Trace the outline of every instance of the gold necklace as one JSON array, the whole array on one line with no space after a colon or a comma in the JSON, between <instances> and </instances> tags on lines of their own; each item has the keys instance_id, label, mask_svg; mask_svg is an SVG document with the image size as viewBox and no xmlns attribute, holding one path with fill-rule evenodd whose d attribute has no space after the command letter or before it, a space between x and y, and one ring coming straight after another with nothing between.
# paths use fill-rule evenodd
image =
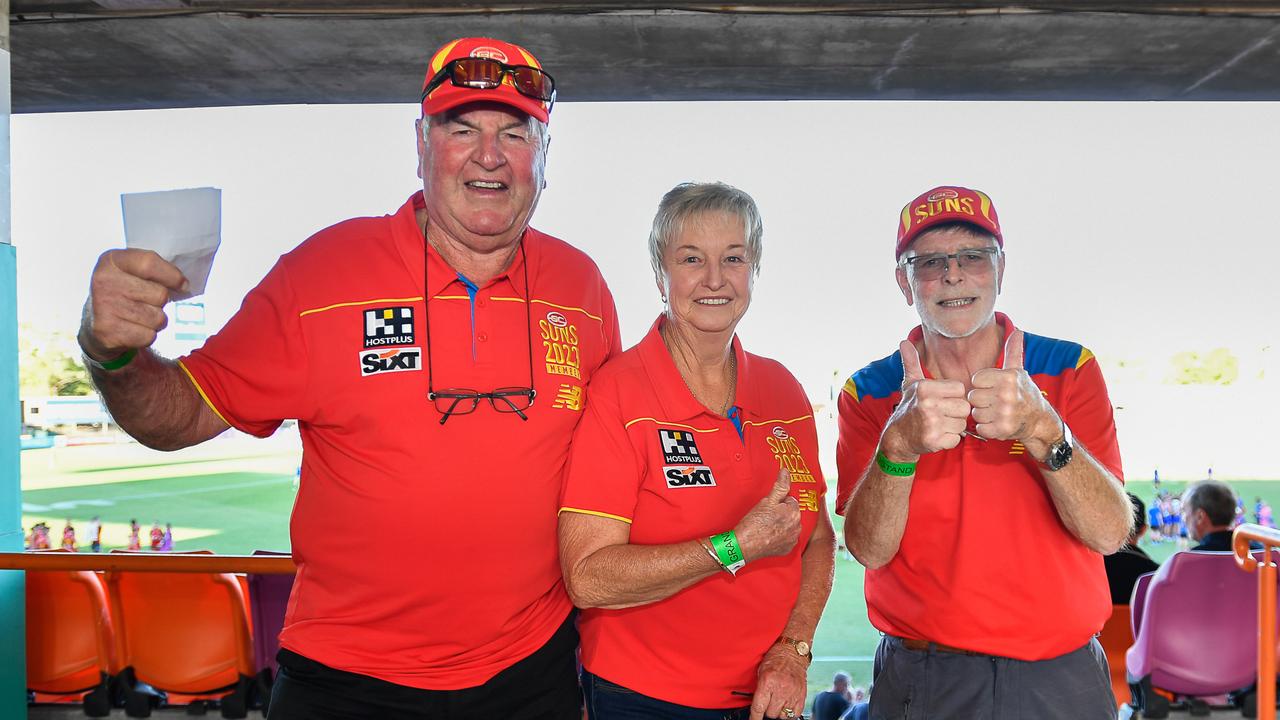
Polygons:
<instances>
[{"instance_id":1,"label":"gold necklace","mask_svg":"<svg viewBox=\"0 0 1280 720\"><path fill-rule=\"evenodd\" d=\"M731 347L729 364L730 370L730 378L728 394L718 414L726 418L729 409L732 405L736 392L737 370L736 356ZM669 338L667 329L665 325L660 330L660 334L671 356L683 383L692 396L701 403L696 393L680 369L679 364L675 363L675 354L672 350L672 344ZM710 410L710 405L702 404Z\"/></svg>"},{"instance_id":2,"label":"gold necklace","mask_svg":"<svg viewBox=\"0 0 1280 720\"><path fill-rule=\"evenodd\" d=\"M731 347L730 352L730 378L729 391L722 409L720 415L727 417L730 408L735 398L736 391L737 371L736 356Z\"/></svg>"}]
</instances>

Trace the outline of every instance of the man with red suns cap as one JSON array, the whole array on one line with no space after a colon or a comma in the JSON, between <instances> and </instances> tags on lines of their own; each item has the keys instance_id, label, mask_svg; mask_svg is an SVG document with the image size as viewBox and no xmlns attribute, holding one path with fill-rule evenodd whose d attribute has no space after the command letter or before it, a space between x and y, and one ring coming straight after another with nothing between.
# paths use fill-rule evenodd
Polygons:
<instances>
[{"instance_id":1,"label":"man with red suns cap","mask_svg":"<svg viewBox=\"0 0 1280 720\"><path fill-rule=\"evenodd\" d=\"M1112 410L1096 358L1080 344L1023 332L995 308L1005 269L1002 232L994 204L984 192L946 185L925 192L902 209L895 250L897 283L908 305L915 306L921 322L893 354L868 365L847 380L839 401L839 500L847 547L866 568L865 591L870 620L884 635L876 654L870 717L1105 720L1117 714L1103 652L1094 637L1112 612L1103 558L1126 542L1132 514L1124 491Z\"/></svg>"},{"instance_id":2,"label":"man with red suns cap","mask_svg":"<svg viewBox=\"0 0 1280 720\"><path fill-rule=\"evenodd\" d=\"M392 215L352 219L321 231L285 255L246 298L240 311L200 349L174 362L151 351L169 296L187 285L179 269L147 250L109 250L96 263L79 338L95 381L119 425L147 446L170 450L202 442L231 427L260 437L272 434L284 419L297 418L304 452L290 530L296 577L280 641L279 667L269 709L269 718L385 718L567 720L581 718L575 659L577 636L556 552L557 501L570 438L585 406L588 378L621 345L613 300L595 264L579 250L528 226L541 192L555 84L530 52L509 42L469 37L448 43L431 58L422 89L416 160L422 184ZM367 522L422 529L413 548L372 549L360 534Z\"/></svg>"}]
</instances>

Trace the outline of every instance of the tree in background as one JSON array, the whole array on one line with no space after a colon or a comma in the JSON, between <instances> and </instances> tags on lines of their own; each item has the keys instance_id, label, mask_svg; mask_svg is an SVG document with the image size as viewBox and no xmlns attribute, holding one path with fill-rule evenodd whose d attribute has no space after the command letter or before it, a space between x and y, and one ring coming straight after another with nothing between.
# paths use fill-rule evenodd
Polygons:
<instances>
[{"instance_id":1,"label":"tree in background","mask_svg":"<svg viewBox=\"0 0 1280 720\"><path fill-rule=\"evenodd\" d=\"M19 350L18 354L20 394L24 397L61 396L80 396L92 394L93 388L88 373L80 359L80 352L74 336L67 332L44 330L25 323L19 323Z\"/></svg>"},{"instance_id":2,"label":"tree in background","mask_svg":"<svg viewBox=\"0 0 1280 720\"><path fill-rule=\"evenodd\" d=\"M1237 357L1227 348L1217 348L1203 355L1192 351L1178 353L1171 358L1172 370L1169 381L1181 385L1229 385L1239 378L1239 363Z\"/></svg>"}]
</instances>

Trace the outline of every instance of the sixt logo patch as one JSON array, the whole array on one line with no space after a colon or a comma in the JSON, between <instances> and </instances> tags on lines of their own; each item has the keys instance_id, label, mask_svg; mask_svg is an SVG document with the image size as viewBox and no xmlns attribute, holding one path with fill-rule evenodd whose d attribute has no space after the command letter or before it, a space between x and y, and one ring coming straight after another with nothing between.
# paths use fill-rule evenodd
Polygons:
<instances>
[{"instance_id":1,"label":"sixt logo patch","mask_svg":"<svg viewBox=\"0 0 1280 720\"><path fill-rule=\"evenodd\" d=\"M775 426L771 431L773 436L781 440L785 440L789 439L789 434L780 426Z\"/></svg>"},{"instance_id":2,"label":"sixt logo patch","mask_svg":"<svg viewBox=\"0 0 1280 720\"><path fill-rule=\"evenodd\" d=\"M547 321L553 326L563 328L567 326L568 324L567 318L561 313L556 311L550 311L546 317Z\"/></svg>"},{"instance_id":3,"label":"sixt logo patch","mask_svg":"<svg viewBox=\"0 0 1280 720\"><path fill-rule=\"evenodd\" d=\"M363 331L365 348L399 345L414 345L413 308L408 306L380 308L367 310L363 312L364 326Z\"/></svg>"},{"instance_id":4,"label":"sixt logo patch","mask_svg":"<svg viewBox=\"0 0 1280 720\"><path fill-rule=\"evenodd\" d=\"M470 54L471 57L483 58L496 60L503 63L508 63L508 57L499 49L487 46L482 46L472 50Z\"/></svg>"},{"instance_id":5,"label":"sixt logo patch","mask_svg":"<svg viewBox=\"0 0 1280 720\"><path fill-rule=\"evenodd\" d=\"M927 198L927 202L935 202L946 199L956 199L960 196L956 190L946 189L935 193L930 194Z\"/></svg>"},{"instance_id":6,"label":"sixt logo patch","mask_svg":"<svg viewBox=\"0 0 1280 720\"><path fill-rule=\"evenodd\" d=\"M384 351L364 351L359 353L360 373L362 377L385 373L407 371L416 371L421 369L421 351L418 346L408 348L397 348Z\"/></svg>"},{"instance_id":7,"label":"sixt logo patch","mask_svg":"<svg viewBox=\"0 0 1280 720\"><path fill-rule=\"evenodd\" d=\"M663 473L668 488L672 489L692 487L710 487L717 486L710 467L698 465L700 466L663 466Z\"/></svg>"},{"instance_id":8,"label":"sixt logo patch","mask_svg":"<svg viewBox=\"0 0 1280 720\"><path fill-rule=\"evenodd\" d=\"M673 465L702 465L703 461L694 440L694 433L685 430L659 429L658 433L665 463Z\"/></svg>"}]
</instances>

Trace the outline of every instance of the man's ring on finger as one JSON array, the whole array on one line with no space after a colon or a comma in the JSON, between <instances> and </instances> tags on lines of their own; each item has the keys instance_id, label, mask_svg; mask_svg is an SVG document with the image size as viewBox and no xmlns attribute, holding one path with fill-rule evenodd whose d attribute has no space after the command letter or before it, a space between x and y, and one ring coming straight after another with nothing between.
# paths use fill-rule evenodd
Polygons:
<instances>
[{"instance_id":1,"label":"man's ring on finger","mask_svg":"<svg viewBox=\"0 0 1280 720\"><path fill-rule=\"evenodd\" d=\"M791 708L787 708L783 707L782 710L784 716L789 719L796 717L795 711Z\"/></svg>"}]
</instances>

